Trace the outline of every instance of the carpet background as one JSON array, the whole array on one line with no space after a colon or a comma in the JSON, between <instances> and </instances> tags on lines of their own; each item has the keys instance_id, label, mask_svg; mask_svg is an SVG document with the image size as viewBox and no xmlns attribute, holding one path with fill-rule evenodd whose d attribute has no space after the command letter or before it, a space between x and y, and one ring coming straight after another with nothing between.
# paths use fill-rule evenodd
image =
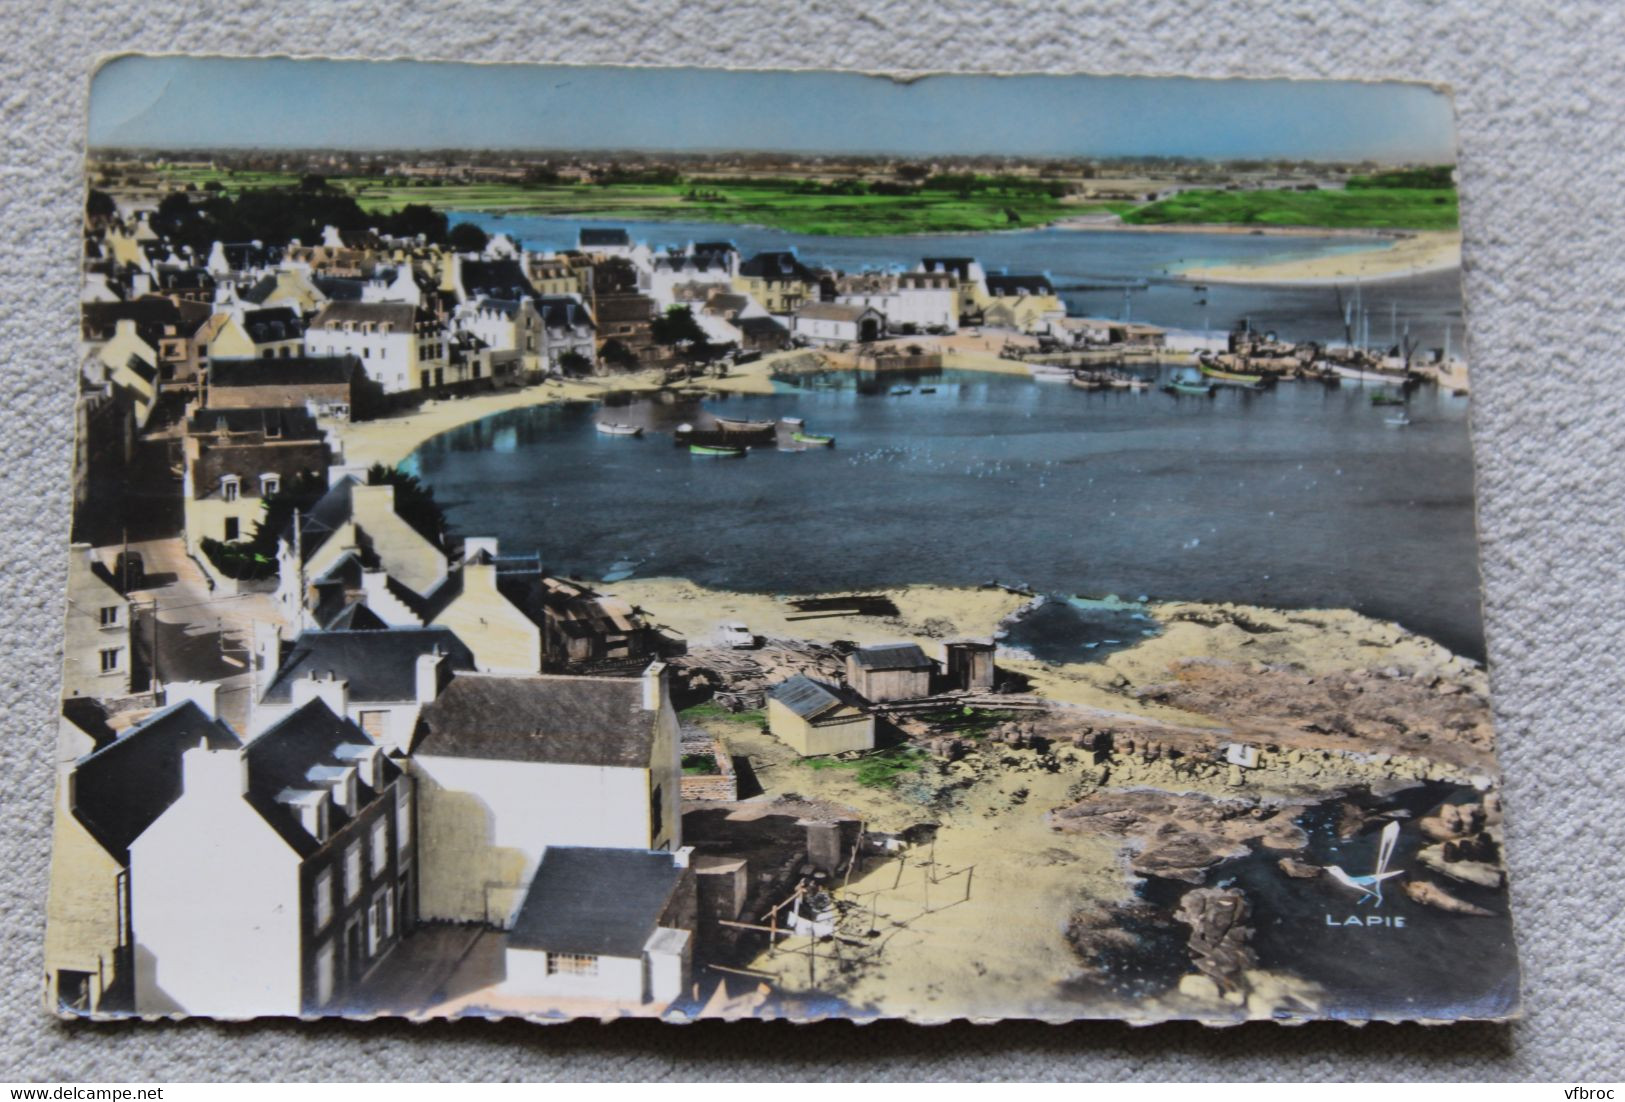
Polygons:
<instances>
[{"instance_id":1,"label":"carpet background","mask_svg":"<svg viewBox=\"0 0 1625 1102\"><path fill-rule=\"evenodd\" d=\"M27 4L5 5L0 291L0 530L8 534L0 597L5 622L0 667L0 868L0 1078L64 1082L235 1079L1079 1079L1619 1079L1625 1076L1625 864L1620 802L1625 584L1618 571L1625 520L1625 391L1618 306L1625 295L1625 223L1617 197L1625 166L1625 5L1605 0L1481 5L1470 0L1147 0L1126 4L1041 4L1018 0L873 0L864 4L635 0L601 6L490 0L434 5L368 0L278 5L240 0L152 5L133 0ZM1526 978L1526 1019L1510 1027L1127 1028L1113 1024L972 1026L712 1024L698 1026L336 1023L62 1025L40 1011L40 962L49 834L51 753L69 497L81 168L88 76L98 54L125 50L653 64L1404 78L1450 82L1457 95L1487 628L1509 815L1513 897Z\"/></svg>"}]
</instances>

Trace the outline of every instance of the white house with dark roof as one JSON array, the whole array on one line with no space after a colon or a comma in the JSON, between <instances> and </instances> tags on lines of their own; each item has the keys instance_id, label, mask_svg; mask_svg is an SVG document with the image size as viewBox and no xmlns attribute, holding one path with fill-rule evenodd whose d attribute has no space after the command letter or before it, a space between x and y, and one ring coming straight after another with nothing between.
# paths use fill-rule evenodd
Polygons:
<instances>
[{"instance_id":1,"label":"white house with dark roof","mask_svg":"<svg viewBox=\"0 0 1625 1102\"><path fill-rule=\"evenodd\" d=\"M130 847L181 795L183 754L196 748L225 749L241 746L239 736L213 715L212 691L181 696L170 692L171 703L120 733L104 727L93 735L65 720L65 746L100 739L92 750L59 762L44 957L48 1004L64 1010L83 1013L134 1009L134 947L130 934Z\"/></svg>"},{"instance_id":2,"label":"white house with dark roof","mask_svg":"<svg viewBox=\"0 0 1625 1102\"><path fill-rule=\"evenodd\" d=\"M639 678L552 676L523 677L460 673L420 712L418 734L411 749L411 768L419 783L423 864L421 903L424 917L510 927L544 854L555 845L607 849L676 851L680 844L679 724L664 685L664 667L656 662Z\"/></svg>"},{"instance_id":3,"label":"white house with dark roof","mask_svg":"<svg viewBox=\"0 0 1625 1102\"><path fill-rule=\"evenodd\" d=\"M180 794L130 845L130 921L134 939L135 1009L141 1013L206 1013L220 1018L289 1015L346 1007L345 999L395 946L416 918L415 817L412 780L353 724L314 699L242 747L190 749L181 754Z\"/></svg>"},{"instance_id":4,"label":"white house with dark roof","mask_svg":"<svg viewBox=\"0 0 1625 1102\"><path fill-rule=\"evenodd\" d=\"M887 325L885 315L872 307L853 304L812 302L798 306L793 319L793 334L815 344L851 343L877 340L885 335Z\"/></svg>"},{"instance_id":5,"label":"white house with dark roof","mask_svg":"<svg viewBox=\"0 0 1625 1102\"><path fill-rule=\"evenodd\" d=\"M674 852L550 845L543 856L505 942L503 994L523 997L608 1000L630 1005L671 1003L687 989L692 965L692 933L696 920L696 888L687 848Z\"/></svg>"},{"instance_id":6,"label":"white house with dark roof","mask_svg":"<svg viewBox=\"0 0 1625 1102\"><path fill-rule=\"evenodd\" d=\"M444 385L448 354L446 334L426 312L407 302L331 302L312 319L304 335L304 353L309 356L333 356L348 355L357 357L368 377L378 383L386 394Z\"/></svg>"},{"instance_id":7,"label":"white house with dark roof","mask_svg":"<svg viewBox=\"0 0 1625 1102\"><path fill-rule=\"evenodd\" d=\"M442 627L403 627L384 630L366 625L358 629L306 631L284 650L258 694L250 723L255 732L267 729L317 698L338 714L351 718L373 743L395 753L405 752L412 740L421 709L435 700L454 672L474 669L473 656L452 631Z\"/></svg>"}]
</instances>

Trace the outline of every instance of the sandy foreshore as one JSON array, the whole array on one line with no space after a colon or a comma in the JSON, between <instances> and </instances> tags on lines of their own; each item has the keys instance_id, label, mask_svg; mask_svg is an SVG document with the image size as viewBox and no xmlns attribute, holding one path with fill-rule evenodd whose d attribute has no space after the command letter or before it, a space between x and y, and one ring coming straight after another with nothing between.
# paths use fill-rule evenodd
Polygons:
<instances>
[{"instance_id":1,"label":"sandy foreshore","mask_svg":"<svg viewBox=\"0 0 1625 1102\"><path fill-rule=\"evenodd\" d=\"M1453 232L1420 232L1399 236L1381 234L1392 241L1384 248L1252 265L1235 264L1188 268L1176 274L1185 281L1251 284L1331 285L1358 280L1369 281L1401 278L1459 268L1461 259L1461 234Z\"/></svg>"},{"instance_id":2,"label":"sandy foreshore","mask_svg":"<svg viewBox=\"0 0 1625 1102\"><path fill-rule=\"evenodd\" d=\"M663 388L659 372L645 371L632 374L557 381L452 400L430 400L409 414L336 425L346 465L397 465L430 438L499 413L526 408L583 401L601 401L609 394L652 393ZM944 368L1002 374L1031 375L1029 365L1000 357L996 351L1006 343L1032 343L1030 338L994 336L968 333L928 340L942 349ZM722 394L773 394L772 372L779 364L821 354L815 349L792 349L735 368L725 377L703 376L684 382L682 386ZM837 355L821 357L827 370L851 369L850 358ZM905 338L887 344L925 343L923 339Z\"/></svg>"}]
</instances>

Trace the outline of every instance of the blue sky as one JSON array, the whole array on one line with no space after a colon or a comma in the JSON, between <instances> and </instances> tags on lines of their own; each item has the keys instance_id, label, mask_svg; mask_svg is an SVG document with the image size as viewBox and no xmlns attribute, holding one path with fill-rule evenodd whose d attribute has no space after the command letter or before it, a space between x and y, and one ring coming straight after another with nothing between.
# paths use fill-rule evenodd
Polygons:
<instances>
[{"instance_id":1,"label":"blue sky","mask_svg":"<svg viewBox=\"0 0 1625 1102\"><path fill-rule=\"evenodd\" d=\"M860 74L311 60L127 56L105 63L93 79L89 127L90 146L197 148L472 149L849 152L900 155L1287 157L1299 159L1454 162L1454 119L1448 93L1420 84L1072 76L933 76L904 83Z\"/></svg>"}]
</instances>

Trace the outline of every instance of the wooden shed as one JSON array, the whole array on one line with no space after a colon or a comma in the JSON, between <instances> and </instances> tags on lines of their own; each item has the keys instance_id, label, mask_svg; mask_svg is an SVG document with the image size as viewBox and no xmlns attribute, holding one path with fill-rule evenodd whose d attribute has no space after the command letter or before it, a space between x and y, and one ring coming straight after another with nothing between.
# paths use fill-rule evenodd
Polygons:
<instances>
[{"instance_id":1,"label":"wooden shed","mask_svg":"<svg viewBox=\"0 0 1625 1102\"><path fill-rule=\"evenodd\" d=\"M878 702L924 698L930 694L932 678L938 668L936 662L928 657L918 645L911 643L893 643L858 648L848 655L846 662L847 680L850 686L866 700Z\"/></svg>"},{"instance_id":2,"label":"wooden shed","mask_svg":"<svg viewBox=\"0 0 1625 1102\"><path fill-rule=\"evenodd\" d=\"M875 718L834 687L798 674L772 688L769 694L767 711L769 732L805 757L871 749L875 746Z\"/></svg>"}]
</instances>

